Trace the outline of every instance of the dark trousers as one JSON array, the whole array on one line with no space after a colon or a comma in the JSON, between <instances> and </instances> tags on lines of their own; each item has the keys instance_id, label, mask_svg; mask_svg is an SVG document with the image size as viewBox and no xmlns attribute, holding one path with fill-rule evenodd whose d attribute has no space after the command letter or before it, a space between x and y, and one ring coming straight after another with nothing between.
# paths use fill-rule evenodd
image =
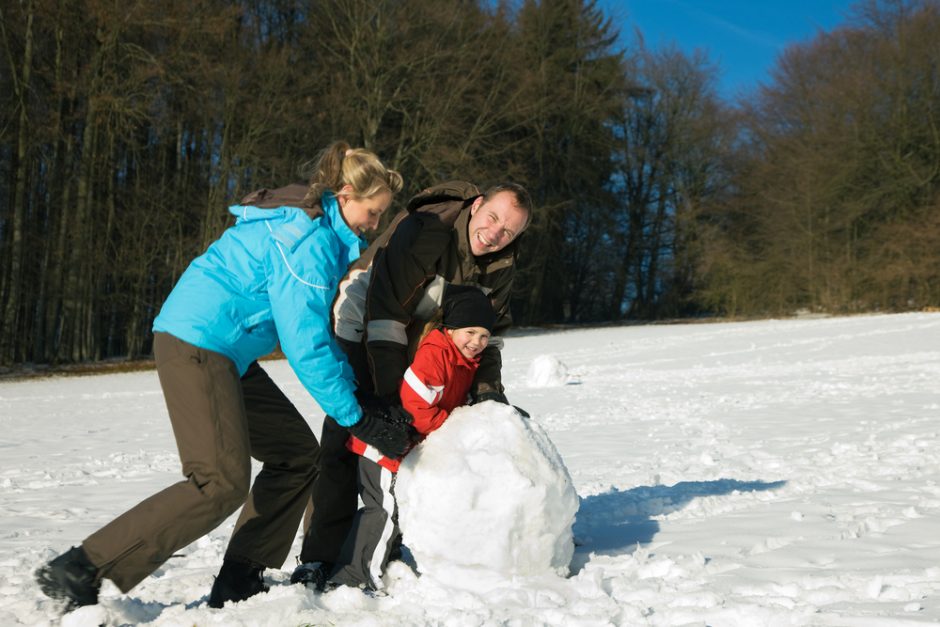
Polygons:
<instances>
[{"instance_id":1,"label":"dark trousers","mask_svg":"<svg viewBox=\"0 0 940 627\"><path fill-rule=\"evenodd\" d=\"M398 513L394 489L396 474L368 459L359 458L359 493L364 504L355 515L350 533L346 539L330 577L332 582L355 587L361 587L377 590L384 586L381 579L393 550L399 546L401 534L398 524Z\"/></svg>"},{"instance_id":2,"label":"dark trousers","mask_svg":"<svg viewBox=\"0 0 940 627\"><path fill-rule=\"evenodd\" d=\"M324 420L320 443L319 471L313 485L312 510L308 510L308 519L300 559L302 563L316 562L337 563L341 549L350 531L358 506L358 490L357 477L359 457L345 447L350 433L328 416ZM337 342L346 354L360 389L371 392L372 380L367 366L364 346L360 343L353 343L337 337Z\"/></svg>"},{"instance_id":3,"label":"dark trousers","mask_svg":"<svg viewBox=\"0 0 940 627\"><path fill-rule=\"evenodd\" d=\"M306 421L259 365L254 362L241 379L233 362L223 355L196 347L167 334L155 333L154 347L157 369L178 449L185 479L154 494L85 539L82 546L102 577L110 579L125 593L163 564L171 555L212 530L244 504L225 557L268 567L280 567L285 561L307 503L316 472L318 444ZM251 476L251 456L264 463L249 492Z\"/></svg>"}]
</instances>

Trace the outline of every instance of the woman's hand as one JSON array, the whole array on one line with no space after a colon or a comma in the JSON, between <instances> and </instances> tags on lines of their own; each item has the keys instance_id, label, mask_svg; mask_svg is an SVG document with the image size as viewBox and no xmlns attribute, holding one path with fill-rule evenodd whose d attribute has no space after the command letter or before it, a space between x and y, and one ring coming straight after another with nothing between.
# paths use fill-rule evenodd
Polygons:
<instances>
[{"instance_id":1,"label":"woman's hand","mask_svg":"<svg viewBox=\"0 0 940 627\"><path fill-rule=\"evenodd\" d=\"M399 406L390 405L376 396L368 393L357 391L356 395L363 412L361 419L356 423L348 427L350 433L364 442L374 447L387 457L399 459L413 444L415 431L411 423L411 418L405 410Z\"/></svg>"}]
</instances>

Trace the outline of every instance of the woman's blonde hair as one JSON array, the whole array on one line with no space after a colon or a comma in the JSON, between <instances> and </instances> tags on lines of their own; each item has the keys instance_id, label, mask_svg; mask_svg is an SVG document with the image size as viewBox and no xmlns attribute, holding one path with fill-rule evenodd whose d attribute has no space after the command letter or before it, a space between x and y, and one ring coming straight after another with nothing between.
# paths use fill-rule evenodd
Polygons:
<instances>
[{"instance_id":1,"label":"woman's blonde hair","mask_svg":"<svg viewBox=\"0 0 940 627\"><path fill-rule=\"evenodd\" d=\"M349 196L357 199L368 198L386 191L393 195L401 190L403 186L402 176L396 171L388 169L373 152L360 148L353 149L344 141L335 141L322 151L317 158L310 179L309 188L303 202L308 207L318 204L324 192L331 191L337 195L346 184L353 188Z\"/></svg>"}]
</instances>

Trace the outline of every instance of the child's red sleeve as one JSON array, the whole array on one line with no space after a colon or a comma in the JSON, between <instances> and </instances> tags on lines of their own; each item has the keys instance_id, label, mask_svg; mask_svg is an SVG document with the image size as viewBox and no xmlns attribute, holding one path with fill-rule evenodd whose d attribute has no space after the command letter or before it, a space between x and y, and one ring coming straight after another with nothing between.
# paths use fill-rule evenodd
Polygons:
<instances>
[{"instance_id":1,"label":"child's red sleeve","mask_svg":"<svg viewBox=\"0 0 940 627\"><path fill-rule=\"evenodd\" d=\"M443 394L446 383L446 370L444 364L444 352L437 346L421 346L417 352L414 361L406 371L400 387L400 395L403 407L413 416L415 429L423 435L438 429L450 413L438 406Z\"/></svg>"}]
</instances>

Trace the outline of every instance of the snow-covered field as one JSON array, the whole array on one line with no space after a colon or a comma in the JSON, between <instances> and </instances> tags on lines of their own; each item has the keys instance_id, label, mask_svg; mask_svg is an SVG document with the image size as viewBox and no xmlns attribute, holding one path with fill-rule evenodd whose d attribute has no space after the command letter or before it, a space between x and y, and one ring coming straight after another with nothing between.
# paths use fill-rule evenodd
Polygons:
<instances>
[{"instance_id":1,"label":"snow-covered field","mask_svg":"<svg viewBox=\"0 0 940 627\"><path fill-rule=\"evenodd\" d=\"M100 604L65 615L62 624L255 625L899 625L940 623L940 313L822 319L607 328L524 335L508 339L504 355L504 376L510 401L527 410L556 445L581 500L573 532L577 546L567 578L553 574L506 578L498 588L473 586L473 582L418 576L398 561L387 575L388 597L370 597L348 588L319 595L288 583L294 560L266 574L271 592L215 611L204 603L234 520L187 548L127 596L106 582ZM68 548L136 501L178 479L178 462L156 374L140 373L0 382L0 625L58 623L57 607L40 594L30 575L37 565ZM318 433L322 416L282 361L264 364L307 414Z\"/></svg>"}]
</instances>

